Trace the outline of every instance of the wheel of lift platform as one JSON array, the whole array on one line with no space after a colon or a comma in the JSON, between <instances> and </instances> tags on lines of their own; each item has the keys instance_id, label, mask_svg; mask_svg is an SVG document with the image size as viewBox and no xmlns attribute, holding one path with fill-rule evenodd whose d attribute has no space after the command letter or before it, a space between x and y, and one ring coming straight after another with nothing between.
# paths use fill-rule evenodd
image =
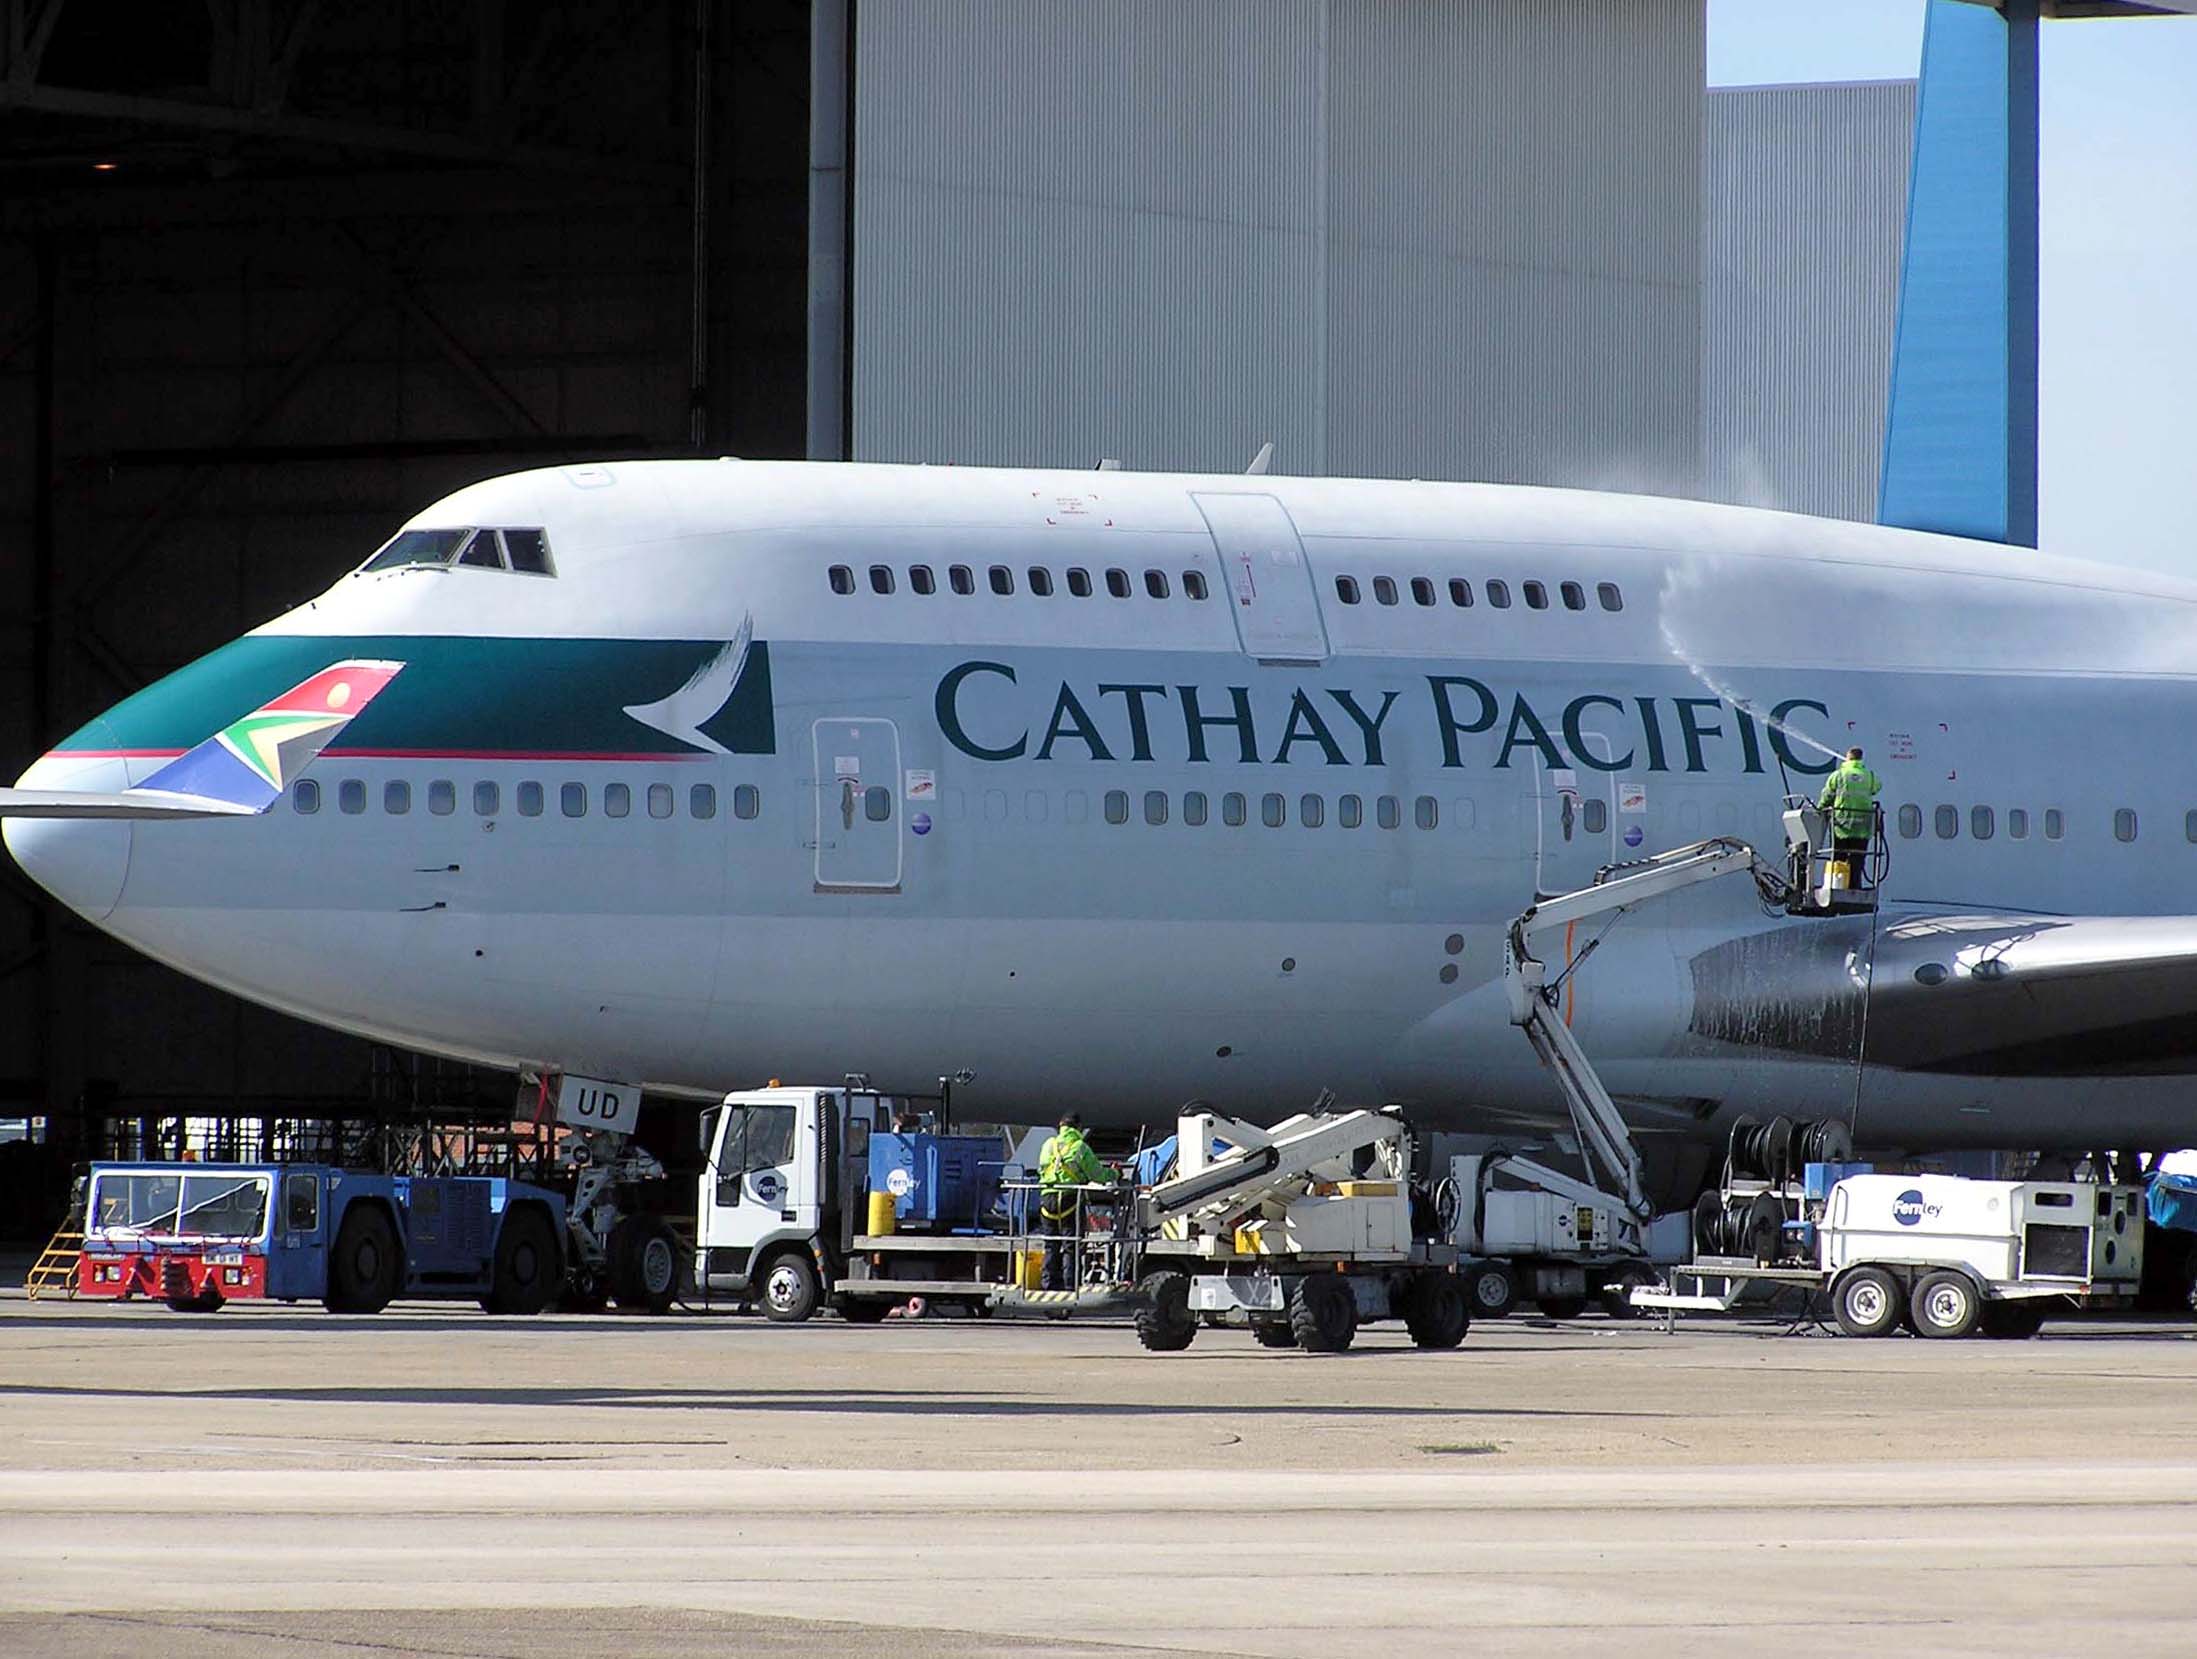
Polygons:
<instances>
[{"instance_id":1,"label":"wheel of lift platform","mask_svg":"<svg viewBox=\"0 0 2197 1659\"><path fill-rule=\"evenodd\" d=\"M1343 1352L1351 1346L1357 1330L1356 1300L1348 1283L1338 1274L1313 1272L1299 1279L1290 1294L1290 1322L1299 1347L1308 1352L1325 1353Z\"/></svg>"},{"instance_id":2,"label":"wheel of lift platform","mask_svg":"<svg viewBox=\"0 0 2197 1659\"><path fill-rule=\"evenodd\" d=\"M1133 1320L1140 1345L1153 1352L1172 1352L1187 1349L1194 1339L1199 1325L1188 1305L1189 1277L1175 1270L1162 1270L1147 1275L1139 1284L1140 1300Z\"/></svg>"},{"instance_id":3,"label":"wheel of lift platform","mask_svg":"<svg viewBox=\"0 0 2197 1659\"><path fill-rule=\"evenodd\" d=\"M765 1270L759 1302L765 1317L773 1322L792 1323L805 1321L814 1314L820 1299L820 1285L815 1268L805 1251L789 1248L772 1257Z\"/></svg>"},{"instance_id":4,"label":"wheel of lift platform","mask_svg":"<svg viewBox=\"0 0 2197 1659\"><path fill-rule=\"evenodd\" d=\"M385 1211L376 1203L356 1202L344 1212L330 1256L324 1305L329 1311L343 1313L377 1313L387 1306L401 1284L402 1264L394 1228Z\"/></svg>"},{"instance_id":5,"label":"wheel of lift platform","mask_svg":"<svg viewBox=\"0 0 2197 1659\"><path fill-rule=\"evenodd\" d=\"M1556 1320L1570 1320L1582 1316L1588 1301L1583 1295L1553 1295L1536 1297L1537 1306L1544 1317Z\"/></svg>"},{"instance_id":6,"label":"wheel of lift platform","mask_svg":"<svg viewBox=\"0 0 2197 1659\"><path fill-rule=\"evenodd\" d=\"M601 1313L608 1305L610 1296L606 1273L601 1270L576 1266L569 1271L554 1303L559 1312L585 1314Z\"/></svg>"},{"instance_id":7,"label":"wheel of lift platform","mask_svg":"<svg viewBox=\"0 0 2197 1659\"><path fill-rule=\"evenodd\" d=\"M1631 1291L1655 1283L1654 1275L1643 1267L1627 1266L1619 1269L1606 1280L1597 1297L1605 1314L1614 1319L1631 1319L1639 1317L1642 1310L1631 1302Z\"/></svg>"},{"instance_id":8,"label":"wheel of lift platform","mask_svg":"<svg viewBox=\"0 0 2197 1659\"><path fill-rule=\"evenodd\" d=\"M1919 1336L1935 1339L1948 1339L1968 1336L1977 1328L1983 1304L1976 1284L1963 1273L1951 1270L1940 1270L1924 1275L1915 1286L1909 1301L1910 1318Z\"/></svg>"},{"instance_id":9,"label":"wheel of lift platform","mask_svg":"<svg viewBox=\"0 0 2197 1659\"><path fill-rule=\"evenodd\" d=\"M1889 1335L1902 1322L1906 1300L1899 1285L1888 1272L1874 1267L1860 1267L1839 1280L1833 1291L1833 1314L1842 1331L1850 1337L1880 1337Z\"/></svg>"},{"instance_id":10,"label":"wheel of lift platform","mask_svg":"<svg viewBox=\"0 0 2197 1659\"><path fill-rule=\"evenodd\" d=\"M1298 1345L1294 1331L1287 1321L1253 1320L1249 1326L1255 1340L1260 1346L1270 1348L1293 1348Z\"/></svg>"},{"instance_id":11,"label":"wheel of lift platform","mask_svg":"<svg viewBox=\"0 0 2197 1659\"><path fill-rule=\"evenodd\" d=\"M562 1265L554 1233L545 1214L535 1204L522 1204L507 1210L496 1244L492 1285L487 1298L493 1312L528 1317L544 1312L562 1282Z\"/></svg>"},{"instance_id":12,"label":"wheel of lift platform","mask_svg":"<svg viewBox=\"0 0 2197 1659\"><path fill-rule=\"evenodd\" d=\"M1465 1290L1471 1317L1500 1318L1507 1316L1515 1307L1518 1297L1517 1279L1507 1265L1499 1262L1484 1262L1470 1269L1466 1276Z\"/></svg>"},{"instance_id":13,"label":"wheel of lift platform","mask_svg":"<svg viewBox=\"0 0 2197 1659\"><path fill-rule=\"evenodd\" d=\"M1404 1319L1415 1346L1425 1349L1453 1349L1463 1341L1469 1327L1469 1308L1463 1287L1454 1274L1429 1271L1417 1275L1408 1285L1404 1299Z\"/></svg>"},{"instance_id":14,"label":"wheel of lift platform","mask_svg":"<svg viewBox=\"0 0 2197 1659\"><path fill-rule=\"evenodd\" d=\"M225 1304L225 1299L217 1288L210 1287L194 1295L165 1297L166 1305L173 1311L181 1313L210 1313L219 1311Z\"/></svg>"}]
</instances>

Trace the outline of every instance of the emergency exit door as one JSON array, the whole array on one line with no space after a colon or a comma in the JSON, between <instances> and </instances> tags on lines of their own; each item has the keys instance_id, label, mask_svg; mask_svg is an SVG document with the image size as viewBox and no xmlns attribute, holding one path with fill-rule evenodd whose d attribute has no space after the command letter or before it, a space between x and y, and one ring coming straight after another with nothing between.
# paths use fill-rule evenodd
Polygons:
<instances>
[{"instance_id":1,"label":"emergency exit door","mask_svg":"<svg viewBox=\"0 0 2197 1659\"><path fill-rule=\"evenodd\" d=\"M818 891L897 892L901 883L902 859L898 734L894 722L880 718L835 718L816 721L813 728L816 812L815 886Z\"/></svg>"},{"instance_id":2,"label":"emergency exit door","mask_svg":"<svg viewBox=\"0 0 2197 1659\"><path fill-rule=\"evenodd\" d=\"M1227 597L1245 654L1264 661L1320 663L1328 656L1328 643L1312 577L1293 522L1279 501L1269 494L1193 494L1212 536L1222 573L1221 592Z\"/></svg>"}]
</instances>

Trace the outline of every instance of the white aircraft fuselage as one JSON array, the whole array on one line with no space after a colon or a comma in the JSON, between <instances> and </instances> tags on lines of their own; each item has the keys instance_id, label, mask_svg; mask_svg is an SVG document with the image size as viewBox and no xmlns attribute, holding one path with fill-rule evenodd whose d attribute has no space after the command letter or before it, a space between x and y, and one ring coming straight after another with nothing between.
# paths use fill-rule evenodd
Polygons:
<instances>
[{"instance_id":1,"label":"white aircraft fuselage","mask_svg":"<svg viewBox=\"0 0 2197 1659\"><path fill-rule=\"evenodd\" d=\"M2197 777L2184 744L2197 665L2197 585L1936 536L1697 503L1506 486L718 461L544 469L469 486L416 517L414 530L539 529L553 573L453 563L370 569L118 705L30 767L23 789L123 791L295 682L347 658L403 665L385 691L261 815L187 822L8 818L7 842L31 875L102 928L182 971L308 1020L482 1064L579 1073L697 1094L857 1070L900 1090L967 1068L966 1111L1027 1122L1073 1106L1105 1122L1165 1118L1185 1099L1279 1114L1326 1086L1347 1102L1401 1101L1431 1124L1476 1129L1559 1120L1562 1102L1504 1012L1500 932L1534 896L1583 886L1599 867L1722 833L1779 853L1778 809L1856 743L1883 780L1892 858L1876 918L1767 915L1745 881L1702 888L1620 922L1565 993L1573 1026L1639 1124L1709 1139L1740 1110L1849 1117L1862 1145L2175 1146L2190 1140L2197 1055Z\"/></svg>"}]
</instances>

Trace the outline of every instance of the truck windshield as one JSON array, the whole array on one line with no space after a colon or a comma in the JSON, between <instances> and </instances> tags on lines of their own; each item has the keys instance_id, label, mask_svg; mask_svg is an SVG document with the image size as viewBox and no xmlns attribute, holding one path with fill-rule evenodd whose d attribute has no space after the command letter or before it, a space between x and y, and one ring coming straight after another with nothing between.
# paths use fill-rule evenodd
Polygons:
<instances>
[{"instance_id":1,"label":"truck windshield","mask_svg":"<svg viewBox=\"0 0 2197 1659\"><path fill-rule=\"evenodd\" d=\"M124 1232L173 1232L178 1211L181 1187L181 1176L167 1173L123 1174L102 1173L96 1180L90 1211L96 1229Z\"/></svg>"},{"instance_id":2,"label":"truck windshield","mask_svg":"<svg viewBox=\"0 0 2197 1659\"><path fill-rule=\"evenodd\" d=\"M264 1232L270 1185L265 1176L231 1176L193 1175L184 1177L180 1223L176 1230L181 1236L235 1238L257 1238Z\"/></svg>"},{"instance_id":3,"label":"truck windshield","mask_svg":"<svg viewBox=\"0 0 2197 1659\"><path fill-rule=\"evenodd\" d=\"M796 1114L792 1105L749 1106L745 1111L744 1148L740 1167L745 1174L782 1167L792 1162Z\"/></svg>"}]
</instances>

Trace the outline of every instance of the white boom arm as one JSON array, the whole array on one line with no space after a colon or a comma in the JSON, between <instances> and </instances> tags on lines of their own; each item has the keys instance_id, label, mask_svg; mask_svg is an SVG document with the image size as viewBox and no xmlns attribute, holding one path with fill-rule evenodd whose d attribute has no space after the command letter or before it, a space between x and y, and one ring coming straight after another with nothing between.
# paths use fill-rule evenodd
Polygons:
<instances>
[{"instance_id":1,"label":"white boom arm","mask_svg":"<svg viewBox=\"0 0 2197 1659\"><path fill-rule=\"evenodd\" d=\"M1402 1139L1409 1131L1398 1118L1372 1111L1356 1110L1341 1114L1307 1113L1266 1128L1212 1113L1183 1114L1178 1123L1178 1174L1153 1186L1145 1197L1152 1222L1192 1212L1240 1209L1278 1191L1301 1186L1322 1165ZM1216 1157L1211 1150L1214 1140L1226 1143L1227 1150ZM1398 1159L1397 1179L1407 1174Z\"/></svg>"},{"instance_id":2,"label":"white boom arm","mask_svg":"<svg viewBox=\"0 0 2197 1659\"><path fill-rule=\"evenodd\" d=\"M1750 873L1767 892L1785 888L1783 873L1763 860L1749 845L1729 838L1715 838L1649 858L1586 888L1532 905L1512 923L1506 942L1505 969L1511 1021L1522 1029L1563 1093L1591 1177L1605 1170L1621 1188L1624 1203L1642 1221L1652 1217L1653 1207L1645 1195L1640 1156L1624 1120L1585 1053L1557 1011L1557 988L1550 983L1547 966L1531 952L1530 939L1535 932L1597 916L1622 912L1648 900L1730 874ZM1584 962L1584 953L1566 972Z\"/></svg>"}]
</instances>

